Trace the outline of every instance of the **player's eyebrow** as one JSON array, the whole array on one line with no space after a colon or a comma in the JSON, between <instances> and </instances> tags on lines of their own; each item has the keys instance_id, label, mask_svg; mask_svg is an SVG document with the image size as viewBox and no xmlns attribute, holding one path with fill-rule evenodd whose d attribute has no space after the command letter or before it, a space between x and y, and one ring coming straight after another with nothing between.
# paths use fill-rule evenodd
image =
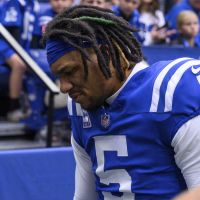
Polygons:
<instances>
[{"instance_id":1,"label":"player's eyebrow","mask_svg":"<svg viewBox=\"0 0 200 200\"><path fill-rule=\"evenodd\" d=\"M71 64L66 64L62 65L58 67L53 68L56 70L53 70L54 74L58 76L63 75L61 74L69 72L73 70L75 66Z\"/></svg>"}]
</instances>

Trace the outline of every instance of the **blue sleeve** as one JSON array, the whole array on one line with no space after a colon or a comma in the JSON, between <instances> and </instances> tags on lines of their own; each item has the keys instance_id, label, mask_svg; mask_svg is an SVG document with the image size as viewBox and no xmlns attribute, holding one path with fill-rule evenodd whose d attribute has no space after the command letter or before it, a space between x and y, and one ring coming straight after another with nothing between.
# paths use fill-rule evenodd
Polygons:
<instances>
[{"instance_id":1,"label":"blue sleeve","mask_svg":"<svg viewBox=\"0 0 200 200\"><path fill-rule=\"evenodd\" d=\"M22 9L21 5L18 0L10 0L5 3L4 3L2 11L2 24L5 26L15 26L20 27L22 25L22 21L23 17L22 14L22 10L20 9Z\"/></svg>"},{"instance_id":2,"label":"blue sleeve","mask_svg":"<svg viewBox=\"0 0 200 200\"><path fill-rule=\"evenodd\" d=\"M200 115L200 61L198 65L197 64L198 61L196 61L196 64L192 65L191 66L183 75L181 79L178 83L175 89L173 97L172 109L172 113L174 116L174 118L176 125L173 129L173 134L175 134L182 125L194 117Z\"/></svg>"}]
</instances>

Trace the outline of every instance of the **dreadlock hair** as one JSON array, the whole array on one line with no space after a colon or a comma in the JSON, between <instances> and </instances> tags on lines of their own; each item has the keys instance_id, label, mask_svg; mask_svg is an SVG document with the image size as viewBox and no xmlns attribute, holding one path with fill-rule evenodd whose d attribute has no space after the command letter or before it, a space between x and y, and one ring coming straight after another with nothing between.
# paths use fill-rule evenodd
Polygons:
<instances>
[{"instance_id":1,"label":"dreadlock hair","mask_svg":"<svg viewBox=\"0 0 200 200\"><path fill-rule=\"evenodd\" d=\"M47 26L43 38L43 46L48 39L53 39L60 40L69 44L73 46L76 50L80 52L84 66L85 74L87 78L88 70L87 60L90 60L87 49L83 47L83 42L86 41L89 43L96 54L99 66L102 72L106 78L112 77L109 66L110 58L112 63L118 74L120 79L124 81L124 73L122 69L120 57L120 50L122 51L125 57L130 63L130 68L142 60L142 54L141 50L140 45L133 35L136 30L129 25L123 18L115 16L113 12L110 10L92 6L81 6L73 7L56 16ZM99 40L104 42L101 46L98 42Z\"/></svg>"}]
</instances>

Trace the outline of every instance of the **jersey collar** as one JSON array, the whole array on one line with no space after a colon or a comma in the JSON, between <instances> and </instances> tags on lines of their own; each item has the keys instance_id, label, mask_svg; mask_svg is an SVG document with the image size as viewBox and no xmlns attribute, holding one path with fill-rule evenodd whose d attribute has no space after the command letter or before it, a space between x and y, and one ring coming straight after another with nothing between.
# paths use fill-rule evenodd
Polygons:
<instances>
[{"instance_id":1,"label":"jersey collar","mask_svg":"<svg viewBox=\"0 0 200 200\"><path fill-rule=\"evenodd\" d=\"M144 62L143 61L141 62L136 64L135 66L129 75L127 79L124 83L119 89L119 90L114 93L113 95L106 99L106 104L107 102L110 106L113 102L117 97L122 90L127 84L132 77L138 72L141 70L146 68L147 67L149 66Z\"/></svg>"}]
</instances>

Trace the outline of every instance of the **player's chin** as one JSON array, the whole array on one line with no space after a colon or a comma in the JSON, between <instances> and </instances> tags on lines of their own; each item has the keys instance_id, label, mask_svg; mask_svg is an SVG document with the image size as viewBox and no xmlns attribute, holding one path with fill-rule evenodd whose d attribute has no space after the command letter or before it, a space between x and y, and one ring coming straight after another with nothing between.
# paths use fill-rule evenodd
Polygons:
<instances>
[{"instance_id":1,"label":"player's chin","mask_svg":"<svg viewBox=\"0 0 200 200\"><path fill-rule=\"evenodd\" d=\"M81 105L82 108L86 110L91 111L98 109L99 105L96 104L96 102L92 102L87 99L86 101L81 100L83 101L80 100L78 103Z\"/></svg>"},{"instance_id":2,"label":"player's chin","mask_svg":"<svg viewBox=\"0 0 200 200\"><path fill-rule=\"evenodd\" d=\"M81 107L86 110L92 111L97 109L97 106L96 105L92 105L88 103L80 103Z\"/></svg>"},{"instance_id":3,"label":"player's chin","mask_svg":"<svg viewBox=\"0 0 200 200\"><path fill-rule=\"evenodd\" d=\"M77 103L80 104L82 108L87 109L91 106L90 105L88 98L87 98L82 95L80 95L72 99Z\"/></svg>"},{"instance_id":4,"label":"player's chin","mask_svg":"<svg viewBox=\"0 0 200 200\"><path fill-rule=\"evenodd\" d=\"M96 98L92 97L85 95L79 95L74 98L73 99L75 102L80 104L83 109L91 111L98 109L102 104L102 103L97 100L99 99L94 99Z\"/></svg>"}]
</instances>

